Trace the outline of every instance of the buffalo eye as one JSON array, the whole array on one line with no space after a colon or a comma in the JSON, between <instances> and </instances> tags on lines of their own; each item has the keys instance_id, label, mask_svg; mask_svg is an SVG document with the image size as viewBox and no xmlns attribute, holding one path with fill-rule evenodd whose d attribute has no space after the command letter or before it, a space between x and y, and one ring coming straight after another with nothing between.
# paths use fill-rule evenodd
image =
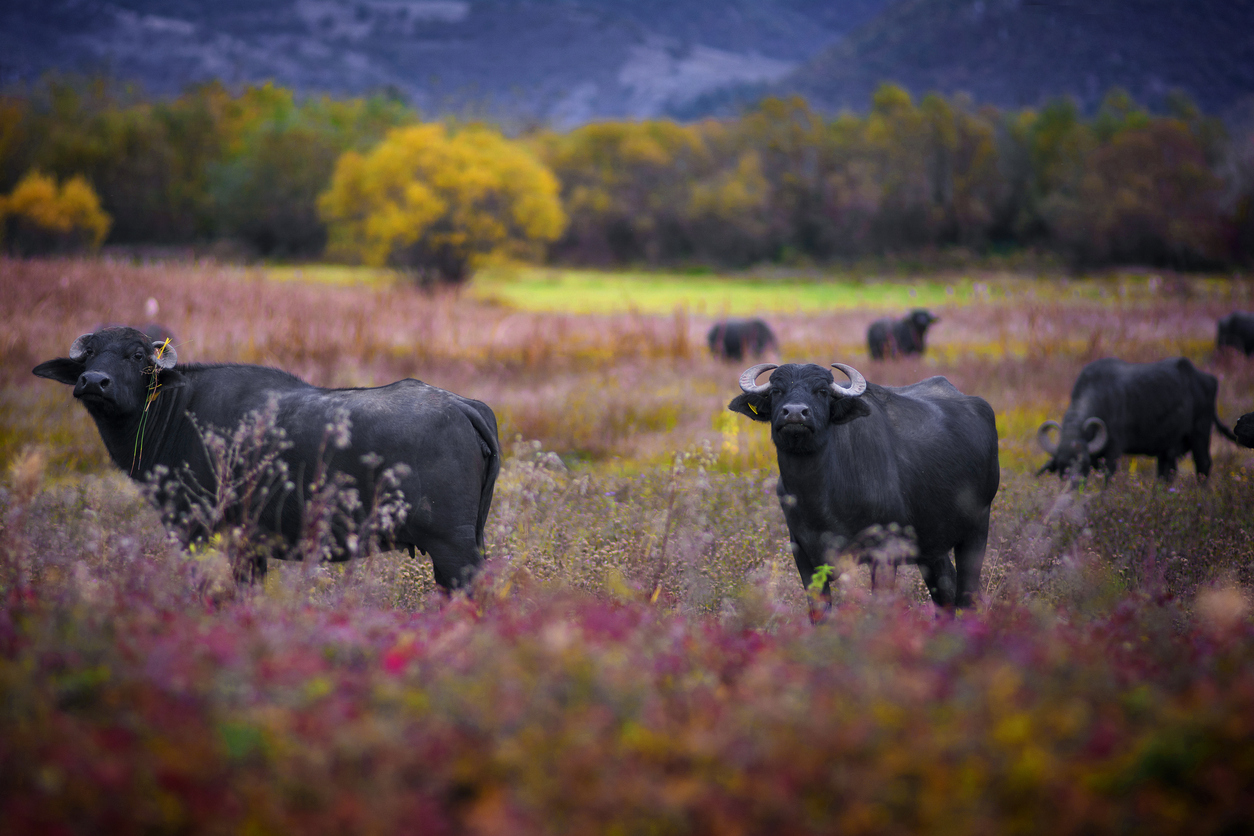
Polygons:
<instances>
[{"instance_id":1,"label":"buffalo eye","mask_svg":"<svg viewBox=\"0 0 1254 836\"><path fill-rule=\"evenodd\" d=\"M144 355L143 351L136 351L134 355L133 354L133 359L137 361L141 361L144 359Z\"/></svg>"}]
</instances>

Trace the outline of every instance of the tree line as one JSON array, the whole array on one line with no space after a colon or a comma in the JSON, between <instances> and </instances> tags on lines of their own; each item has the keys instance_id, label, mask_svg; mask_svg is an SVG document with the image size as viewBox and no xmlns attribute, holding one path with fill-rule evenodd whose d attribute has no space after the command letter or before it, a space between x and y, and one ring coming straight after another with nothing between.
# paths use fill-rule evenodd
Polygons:
<instances>
[{"instance_id":1,"label":"tree line","mask_svg":"<svg viewBox=\"0 0 1254 836\"><path fill-rule=\"evenodd\" d=\"M270 84L232 91L217 82L193 87L175 99L155 100L100 79L50 77L29 88L0 96L0 212L6 249L29 253L105 240L111 244L195 245L228 240L255 256L285 258L331 257L412 268L425 277L459 282L482 254L502 249L564 263L741 266L764 262L807 263L961 249L977 254L1027 249L1053 254L1078 268L1124 263L1211 268L1254 263L1254 129L1230 130L1179 95L1163 113L1150 113L1117 89L1109 93L1097 113L1084 114L1068 99L1055 99L1038 109L1002 110L957 95L914 98L898 86L882 85L867 114L824 115L799 98L765 100L736 118L683 124L668 120L596 122L564 132L538 127L507 138L490 124L428 120L394 97L304 98ZM43 217L63 217L72 206L82 220L73 234L50 234L30 212L41 194Z\"/></svg>"}]
</instances>

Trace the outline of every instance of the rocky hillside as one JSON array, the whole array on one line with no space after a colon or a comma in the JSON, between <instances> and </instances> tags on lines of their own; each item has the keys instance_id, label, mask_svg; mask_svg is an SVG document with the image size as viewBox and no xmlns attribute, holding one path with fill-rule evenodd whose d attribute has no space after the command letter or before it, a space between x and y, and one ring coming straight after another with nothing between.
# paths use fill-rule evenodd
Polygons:
<instances>
[{"instance_id":1,"label":"rocky hillside","mask_svg":"<svg viewBox=\"0 0 1254 836\"><path fill-rule=\"evenodd\" d=\"M656 115L684 106L700 96L735 84L775 82L879 12L889 0L571 0L559 2L515 0L60 0L23 0L0 7L0 76L5 82L28 81L49 68L102 73L140 81L149 92L172 93L192 82L215 78L231 83L271 80L304 92L359 93L390 88L427 112L472 110L573 124L599 117Z\"/></svg>"}]
</instances>

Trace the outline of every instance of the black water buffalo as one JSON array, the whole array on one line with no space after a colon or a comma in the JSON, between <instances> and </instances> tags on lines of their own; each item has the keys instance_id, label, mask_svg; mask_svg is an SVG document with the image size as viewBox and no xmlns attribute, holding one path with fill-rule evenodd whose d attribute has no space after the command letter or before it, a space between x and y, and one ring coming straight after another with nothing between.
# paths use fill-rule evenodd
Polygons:
<instances>
[{"instance_id":1,"label":"black water buffalo","mask_svg":"<svg viewBox=\"0 0 1254 836\"><path fill-rule=\"evenodd\" d=\"M868 384L860 373L847 365L833 364L850 378L850 386L837 386L831 373L820 366L759 364L743 372L739 382L744 393L731 401L728 408L758 421L770 421L780 472L778 491L802 583L808 588L814 573L829 552L843 548L868 527L897 525L914 533L919 568L936 605L970 606L977 591L988 535L990 507L999 485L998 441L993 410L982 398L965 395L939 375L902 388ZM774 368L768 384L757 385L756 377Z\"/></svg>"},{"instance_id":2,"label":"black water buffalo","mask_svg":"<svg viewBox=\"0 0 1254 836\"><path fill-rule=\"evenodd\" d=\"M150 322L141 329L151 342L163 342L168 340L171 344L177 342L174 334L170 329L163 325L155 322Z\"/></svg>"},{"instance_id":3,"label":"black water buffalo","mask_svg":"<svg viewBox=\"0 0 1254 836\"><path fill-rule=\"evenodd\" d=\"M768 349L778 350L778 343L769 326L761 319L728 319L715 323L708 332L707 341L710 351L721 358L731 360L742 360L747 352L756 358Z\"/></svg>"},{"instance_id":4,"label":"black water buffalo","mask_svg":"<svg viewBox=\"0 0 1254 836\"><path fill-rule=\"evenodd\" d=\"M1234 427L1233 432L1237 443L1248 448L1254 448L1254 411L1241 416Z\"/></svg>"},{"instance_id":5,"label":"black water buffalo","mask_svg":"<svg viewBox=\"0 0 1254 836\"><path fill-rule=\"evenodd\" d=\"M1108 479L1116 470L1119 457L1126 454L1158 457L1158 476L1168 481L1174 476L1179 458L1191 451L1197 473L1202 477L1208 475L1212 464L1209 448L1212 424L1233 442L1237 438L1219 420L1216 412L1217 378L1198 369L1185 357L1149 363L1131 363L1108 357L1086 365L1073 386L1070 405L1061 422L1047 421L1038 429L1038 443L1052 457L1037 473L1051 471L1077 482L1096 467L1105 469ZM1059 431L1058 442L1051 441L1050 430Z\"/></svg>"},{"instance_id":6,"label":"black water buffalo","mask_svg":"<svg viewBox=\"0 0 1254 836\"><path fill-rule=\"evenodd\" d=\"M482 561L485 523L500 465L495 415L488 406L409 378L377 389L322 389L280 370L244 364L176 365L175 350L130 327L111 327L75 339L68 356L39 364L33 374L70 385L94 420L112 460L137 480L149 480L158 467L184 478L170 481L154 497L167 513L167 523L183 522L192 508L217 494L219 465L209 453L202 431L230 434L251 417L268 414L286 442L280 456L286 467L286 482L266 497L257 517L258 528L280 535L270 555L284 559L302 536L305 502L319 473L359 490L361 506L350 510L360 524L389 468L404 501L388 530L378 530L381 544L422 550L432 557L436 582L449 589L470 581ZM335 538L340 546L330 559L347 559L345 523L341 522ZM238 576L265 572L264 552L243 572L236 566ZM185 540L199 539L210 532L182 525ZM228 522L244 513L238 506L225 513Z\"/></svg>"},{"instance_id":7,"label":"black water buffalo","mask_svg":"<svg viewBox=\"0 0 1254 836\"><path fill-rule=\"evenodd\" d=\"M867 338L870 355L873 359L894 358L898 355L923 354L926 348L925 342L927 329L940 319L924 309L916 309L901 320L882 319L875 322L868 328Z\"/></svg>"},{"instance_id":8,"label":"black water buffalo","mask_svg":"<svg viewBox=\"0 0 1254 836\"><path fill-rule=\"evenodd\" d=\"M1219 350L1228 347L1237 349L1247 355L1254 354L1254 314L1239 312L1234 312L1218 321L1216 345Z\"/></svg>"}]
</instances>

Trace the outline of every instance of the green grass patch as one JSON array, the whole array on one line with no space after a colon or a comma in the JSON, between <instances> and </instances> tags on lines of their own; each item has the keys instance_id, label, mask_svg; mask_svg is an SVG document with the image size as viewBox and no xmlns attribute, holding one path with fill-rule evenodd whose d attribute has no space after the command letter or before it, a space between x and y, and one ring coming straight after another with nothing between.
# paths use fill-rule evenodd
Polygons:
<instances>
[{"instance_id":1,"label":"green grass patch","mask_svg":"<svg viewBox=\"0 0 1254 836\"><path fill-rule=\"evenodd\" d=\"M312 263L291 265L268 265L262 268L266 278L277 281L298 281L338 285L364 285L389 286L403 279L401 274L389 268L376 268L357 265Z\"/></svg>"},{"instance_id":2,"label":"green grass patch","mask_svg":"<svg viewBox=\"0 0 1254 836\"><path fill-rule=\"evenodd\" d=\"M853 307L925 307L968 302L973 296L971 280L899 282L793 278L773 279L760 277L632 271L606 271L529 267L487 269L476 276L470 287L471 296L526 311L562 311L574 313L608 313L631 311L649 314L668 314L680 308L702 315L740 315L761 312L810 312Z\"/></svg>"}]
</instances>

